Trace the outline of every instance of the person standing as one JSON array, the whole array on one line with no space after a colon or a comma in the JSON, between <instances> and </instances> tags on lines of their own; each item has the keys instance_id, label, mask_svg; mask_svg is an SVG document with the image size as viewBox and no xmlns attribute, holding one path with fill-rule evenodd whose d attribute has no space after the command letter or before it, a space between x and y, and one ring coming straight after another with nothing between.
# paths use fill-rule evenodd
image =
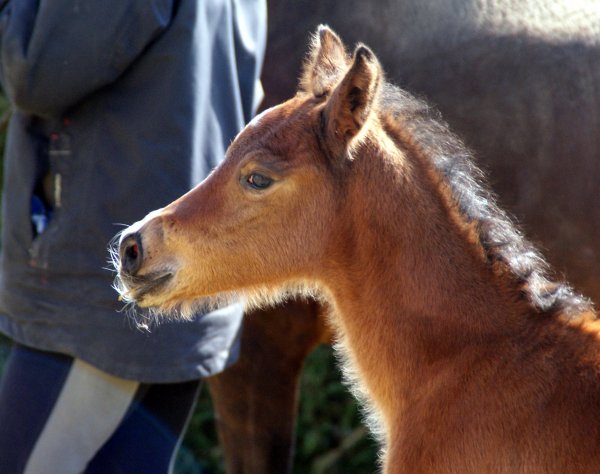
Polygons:
<instances>
[{"instance_id":1,"label":"person standing","mask_svg":"<svg viewBox=\"0 0 600 474\"><path fill-rule=\"evenodd\" d=\"M242 309L238 303L200 316L189 322L162 322L146 331L139 328L122 310L111 284L113 276L108 270L106 246L121 224L132 223L150 211L165 205L202 180L223 156L229 142L252 116L261 97L259 76L266 39L266 8L264 0L15 0L2 2L0 13L0 81L13 109L7 134L2 209L2 251L0 259L0 331L15 341L0 386L0 473L73 472L167 473L195 402L201 378L220 372L237 358Z\"/></svg>"}]
</instances>

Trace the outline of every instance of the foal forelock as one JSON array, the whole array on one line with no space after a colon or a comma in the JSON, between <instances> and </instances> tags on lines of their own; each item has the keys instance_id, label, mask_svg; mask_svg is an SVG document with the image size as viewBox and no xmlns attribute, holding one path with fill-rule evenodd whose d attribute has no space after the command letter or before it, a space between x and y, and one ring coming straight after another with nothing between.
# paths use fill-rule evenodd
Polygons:
<instances>
[{"instance_id":1,"label":"foal forelock","mask_svg":"<svg viewBox=\"0 0 600 474\"><path fill-rule=\"evenodd\" d=\"M415 148L420 156L426 157L447 186L460 216L476 230L480 244L485 252L488 262L502 274L510 274L520 293L537 311L553 314L562 314L569 317L593 311L589 300L576 293L565 282L552 280L548 264L533 245L525 239L509 215L498 206L496 197L491 191L481 170L475 166L471 154L459 138L452 134L437 112L426 104L407 93L386 83L383 89L381 107L389 119L386 123L392 136L402 128L402 135L409 134L411 142L408 146Z\"/></svg>"}]
</instances>

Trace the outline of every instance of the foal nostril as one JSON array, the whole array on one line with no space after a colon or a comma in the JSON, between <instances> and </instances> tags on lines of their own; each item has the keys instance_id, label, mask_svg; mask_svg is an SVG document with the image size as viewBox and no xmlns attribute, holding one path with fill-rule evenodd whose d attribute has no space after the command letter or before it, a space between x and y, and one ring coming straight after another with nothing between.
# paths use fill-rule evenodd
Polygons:
<instances>
[{"instance_id":1,"label":"foal nostril","mask_svg":"<svg viewBox=\"0 0 600 474\"><path fill-rule=\"evenodd\" d=\"M122 271L131 275L135 275L140 268L142 264L143 257L141 241L139 234L136 232L124 238L120 245L120 258Z\"/></svg>"}]
</instances>

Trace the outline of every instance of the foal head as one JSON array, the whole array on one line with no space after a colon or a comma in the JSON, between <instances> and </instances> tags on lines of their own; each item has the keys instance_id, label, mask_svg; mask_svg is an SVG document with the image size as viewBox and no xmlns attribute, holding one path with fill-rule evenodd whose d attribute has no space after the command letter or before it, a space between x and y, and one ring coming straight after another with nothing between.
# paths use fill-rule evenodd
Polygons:
<instances>
[{"instance_id":1,"label":"foal head","mask_svg":"<svg viewBox=\"0 0 600 474\"><path fill-rule=\"evenodd\" d=\"M291 291L298 292L314 287L328 267L328 258L334 251L336 232L340 231L338 210L345 197L340 177L353 149L369 131L376 120L375 108L381 79L379 63L369 48L359 45L350 57L339 39L330 29L320 27L302 77L300 90L294 98L257 116L238 136L228 150L224 161L200 185L166 207L152 213L125 231L121 237L117 265L119 269L118 288L124 299L164 311L193 311L197 300L221 302L223 297L242 295L251 300L277 299Z\"/></svg>"},{"instance_id":2,"label":"foal head","mask_svg":"<svg viewBox=\"0 0 600 474\"><path fill-rule=\"evenodd\" d=\"M330 289L345 277L354 278L354 288L360 287L366 274L377 274L380 281L395 282L401 293L426 295L424 288L438 294L442 285L452 294L446 275L465 265L449 257L467 245L481 267L489 267L515 297L524 297L535 311L576 314L589 309L588 303L565 285L551 282L543 260L494 201L493 195L487 190L462 143L448 131L427 106L406 93L384 83L378 61L369 49L359 44L350 57L334 32L322 26L316 36L295 98L260 114L235 139L221 164L200 185L166 207L153 212L123 232L115 261L120 273L116 283L123 299L164 312L192 313L202 304L243 297L251 303L271 303L291 293L312 292L313 288ZM417 273L429 269L437 252L437 275ZM396 274L382 274L396 265ZM393 250L397 258L392 265L389 253Z\"/></svg>"}]
</instances>

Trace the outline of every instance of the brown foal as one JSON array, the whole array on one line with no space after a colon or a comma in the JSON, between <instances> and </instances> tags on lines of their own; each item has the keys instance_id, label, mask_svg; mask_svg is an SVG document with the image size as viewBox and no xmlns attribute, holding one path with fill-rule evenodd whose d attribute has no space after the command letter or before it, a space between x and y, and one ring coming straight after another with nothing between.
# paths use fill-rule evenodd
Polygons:
<instances>
[{"instance_id":1,"label":"brown foal","mask_svg":"<svg viewBox=\"0 0 600 474\"><path fill-rule=\"evenodd\" d=\"M368 48L360 44L349 57L340 39L328 27L319 28L296 97L261 114L234 140L223 163L200 185L176 201L128 228L120 238L118 286L124 299L163 313L190 315L199 305L216 304L233 297L242 297L251 305L270 304L298 293L315 295L331 303L331 317L352 385L368 407L372 427L382 440L385 472L421 473L532 473L599 472L600 466L600 326L590 304L563 283L552 281L544 261L495 202L462 144L426 105L384 81L378 60Z\"/></svg>"}]
</instances>

